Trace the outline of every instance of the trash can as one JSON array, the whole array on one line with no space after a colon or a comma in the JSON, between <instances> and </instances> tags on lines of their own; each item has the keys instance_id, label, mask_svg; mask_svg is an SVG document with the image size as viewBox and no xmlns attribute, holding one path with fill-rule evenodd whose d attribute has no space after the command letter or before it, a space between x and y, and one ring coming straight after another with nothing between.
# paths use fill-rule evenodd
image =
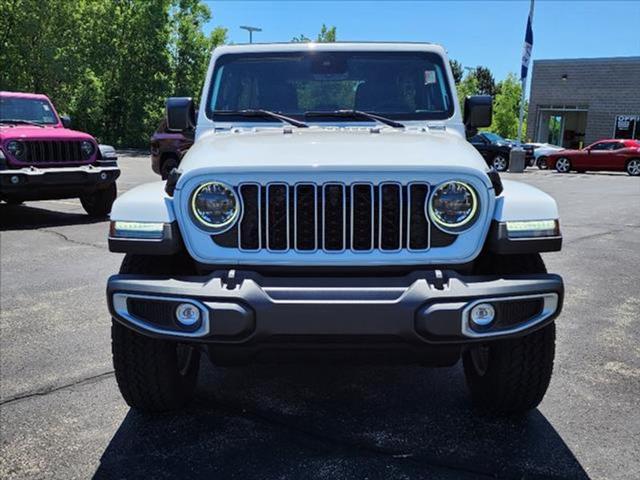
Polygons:
<instances>
[{"instance_id":1,"label":"trash can","mask_svg":"<svg viewBox=\"0 0 640 480\"><path fill-rule=\"evenodd\" d=\"M522 173L525 168L525 161L526 153L524 149L519 147L513 147L510 152L509 166L508 171L514 173Z\"/></svg>"}]
</instances>

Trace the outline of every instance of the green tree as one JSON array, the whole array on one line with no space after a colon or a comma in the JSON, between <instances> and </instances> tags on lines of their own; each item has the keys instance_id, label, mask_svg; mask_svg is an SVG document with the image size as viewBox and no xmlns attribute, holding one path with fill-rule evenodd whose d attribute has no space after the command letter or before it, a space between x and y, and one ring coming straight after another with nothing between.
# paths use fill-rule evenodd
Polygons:
<instances>
[{"instance_id":1,"label":"green tree","mask_svg":"<svg viewBox=\"0 0 640 480\"><path fill-rule=\"evenodd\" d=\"M458 97L460 104L461 112L464 108L464 103L467 96L477 95L479 92L478 81L474 74L471 73L466 75L456 87Z\"/></svg>"},{"instance_id":2,"label":"green tree","mask_svg":"<svg viewBox=\"0 0 640 480\"><path fill-rule=\"evenodd\" d=\"M204 34L203 27L211 18L211 12L207 6L198 0L175 0L172 9L171 25L172 31L171 45L173 78L173 94L177 96L192 96L197 99L199 98L211 50L216 46L226 41L227 30L218 26L208 37Z\"/></svg>"},{"instance_id":3,"label":"green tree","mask_svg":"<svg viewBox=\"0 0 640 480\"><path fill-rule=\"evenodd\" d=\"M478 90L479 94L495 96L496 92L496 86L494 78L491 72L487 67L479 66L474 69L474 74L478 82Z\"/></svg>"},{"instance_id":4,"label":"green tree","mask_svg":"<svg viewBox=\"0 0 640 480\"><path fill-rule=\"evenodd\" d=\"M336 41L336 34L337 30L335 26L327 27L326 24L323 24L319 33L316 41L321 43L334 42ZM312 40L304 34L300 34L300 35L292 38L291 42L296 43L302 43L311 42Z\"/></svg>"},{"instance_id":5,"label":"green tree","mask_svg":"<svg viewBox=\"0 0 640 480\"><path fill-rule=\"evenodd\" d=\"M515 138L517 135L519 116L519 112L522 90L521 84L513 73L510 73L505 80L499 83L498 88L498 92L494 99L493 112L493 120L489 130L493 131L506 138ZM525 126L522 131L526 131Z\"/></svg>"},{"instance_id":6,"label":"green tree","mask_svg":"<svg viewBox=\"0 0 640 480\"><path fill-rule=\"evenodd\" d=\"M336 28L337 27L333 26L329 28L323 23L321 30L317 37L317 42L325 43L336 42Z\"/></svg>"},{"instance_id":7,"label":"green tree","mask_svg":"<svg viewBox=\"0 0 640 480\"><path fill-rule=\"evenodd\" d=\"M464 68L462 64L458 61L451 58L450 63L450 64L455 83L457 85L461 82L464 74Z\"/></svg>"}]
</instances>

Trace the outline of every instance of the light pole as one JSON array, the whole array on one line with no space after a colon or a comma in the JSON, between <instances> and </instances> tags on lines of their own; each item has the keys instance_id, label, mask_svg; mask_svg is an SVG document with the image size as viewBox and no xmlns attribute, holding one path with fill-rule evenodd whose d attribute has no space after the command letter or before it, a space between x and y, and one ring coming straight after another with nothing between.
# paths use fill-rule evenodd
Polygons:
<instances>
[{"instance_id":1,"label":"light pole","mask_svg":"<svg viewBox=\"0 0 640 480\"><path fill-rule=\"evenodd\" d=\"M261 28L250 26L241 26L238 28L246 30L249 32L249 43L253 43L252 40L252 36L253 32L261 32L262 30Z\"/></svg>"}]
</instances>

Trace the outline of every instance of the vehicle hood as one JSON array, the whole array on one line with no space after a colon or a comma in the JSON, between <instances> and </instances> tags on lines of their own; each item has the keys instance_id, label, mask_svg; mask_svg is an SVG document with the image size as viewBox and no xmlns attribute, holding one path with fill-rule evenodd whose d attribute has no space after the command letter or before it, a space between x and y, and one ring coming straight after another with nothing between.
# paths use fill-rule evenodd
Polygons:
<instances>
[{"instance_id":1,"label":"vehicle hood","mask_svg":"<svg viewBox=\"0 0 640 480\"><path fill-rule=\"evenodd\" d=\"M488 166L477 150L455 131L431 131L427 129L414 129L400 130L383 128L376 133L369 128L336 128L332 129L312 127L308 129L264 129L209 133L199 138L181 162L181 170L186 171L203 168L228 169L288 169L305 168L332 169L365 168L386 170L433 167L456 168L463 167L486 171Z\"/></svg>"},{"instance_id":2,"label":"vehicle hood","mask_svg":"<svg viewBox=\"0 0 640 480\"><path fill-rule=\"evenodd\" d=\"M30 139L41 140L63 139L84 140L91 140L95 141L92 136L86 133L69 129L52 126L42 128L40 127L28 125L2 125L0 128L0 140L17 139L22 139L26 140Z\"/></svg>"}]
</instances>

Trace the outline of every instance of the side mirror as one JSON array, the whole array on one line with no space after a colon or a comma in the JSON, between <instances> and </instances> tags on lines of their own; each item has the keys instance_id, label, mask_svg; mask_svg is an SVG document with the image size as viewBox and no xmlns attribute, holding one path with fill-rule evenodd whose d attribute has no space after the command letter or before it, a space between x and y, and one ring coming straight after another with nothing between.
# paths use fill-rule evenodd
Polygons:
<instances>
[{"instance_id":1,"label":"side mirror","mask_svg":"<svg viewBox=\"0 0 640 480\"><path fill-rule=\"evenodd\" d=\"M167 130L175 132L181 132L193 129L195 126L195 110L192 97L169 97L166 102L166 120Z\"/></svg>"},{"instance_id":2,"label":"side mirror","mask_svg":"<svg viewBox=\"0 0 640 480\"><path fill-rule=\"evenodd\" d=\"M479 95L475 96L470 96L465 99L464 112L464 122L467 132L467 136L472 136L476 134L478 128L491 126L492 120L492 98L488 95Z\"/></svg>"},{"instance_id":3,"label":"side mirror","mask_svg":"<svg viewBox=\"0 0 640 480\"><path fill-rule=\"evenodd\" d=\"M67 115L63 115L60 117L63 127L66 128L71 128L71 118Z\"/></svg>"}]
</instances>

